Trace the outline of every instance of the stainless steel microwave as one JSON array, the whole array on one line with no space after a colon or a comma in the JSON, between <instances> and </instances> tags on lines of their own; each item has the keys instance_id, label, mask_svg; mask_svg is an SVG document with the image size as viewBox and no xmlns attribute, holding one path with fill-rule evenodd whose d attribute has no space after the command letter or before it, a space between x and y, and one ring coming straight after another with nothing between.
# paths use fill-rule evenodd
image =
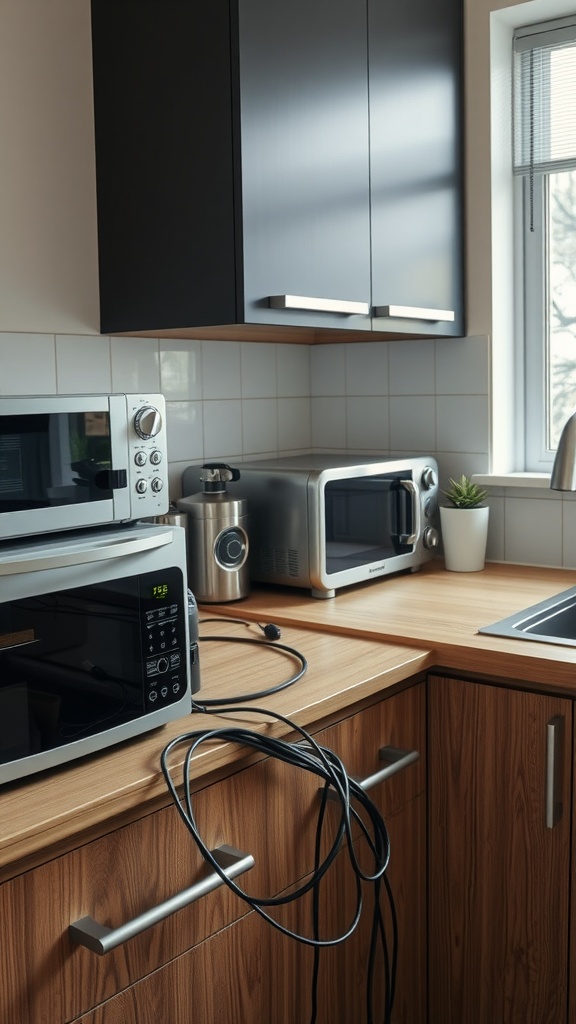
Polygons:
<instances>
[{"instance_id":1,"label":"stainless steel microwave","mask_svg":"<svg viewBox=\"0 0 576 1024\"><path fill-rule=\"evenodd\" d=\"M102 394L96 395L16 397L0 397L0 540L44 535L52 532L126 522L167 513L169 503L165 413L165 401L161 394Z\"/></svg>"},{"instance_id":2,"label":"stainless steel microwave","mask_svg":"<svg viewBox=\"0 0 576 1024\"><path fill-rule=\"evenodd\" d=\"M199 687L197 652L189 639L193 634L186 580L185 530L180 527L133 524L125 527L58 535L47 541L14 542L0 546L0 784L70 761L155 728L191 712L191 677Z\"/></svg>"},{"instance_id":3,"label":"stainless steel microwave","mask_svg":"<svg viewBox=\"0 0 576 1024\"><path fill-rule=\"evenodd\" d=\"M250 522L250 576L252 580L310 589L315 598L333 598L338 588L402 571L414 571L433 556L438 544L438 467L433 457L388 458L354 455L315 454L239 464L240 478L234 492L248 499Z\"/></svg>"}]
</instances>

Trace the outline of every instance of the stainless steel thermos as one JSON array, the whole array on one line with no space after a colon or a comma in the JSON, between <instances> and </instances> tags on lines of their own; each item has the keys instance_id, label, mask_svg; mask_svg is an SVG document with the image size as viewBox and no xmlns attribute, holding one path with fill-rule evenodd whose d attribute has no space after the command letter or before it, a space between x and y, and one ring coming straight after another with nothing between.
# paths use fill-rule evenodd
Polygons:
<instances>
[{"instance_id":1,"label":"stainless steel thermos","mask_svg":"<svg viewBox=\"0 0 576 1024\"><path fill-rule=\"evenodd\" d=\"M243 498L230 496L227 490L227 482L240 480L240 471L222 463L205 463L200 478L203 483L203 491L181 499L177 503L179 510L187 514L188 554L188 583L198 602L215 603L235 601L248 595L250 586L248 559L249 547L247 501Z\"/></svg>"}]
</instances>

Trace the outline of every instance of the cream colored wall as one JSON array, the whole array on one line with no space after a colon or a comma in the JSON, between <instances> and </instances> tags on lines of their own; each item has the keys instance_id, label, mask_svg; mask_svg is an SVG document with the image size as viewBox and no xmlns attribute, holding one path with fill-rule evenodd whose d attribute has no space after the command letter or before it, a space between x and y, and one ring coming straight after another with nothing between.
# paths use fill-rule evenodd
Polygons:
<instances>
[{"instance_id":1,"label":"cream colored wall","mask_svg":"<svg viewBox=\"0 0 576 1024\"><path fill-rule=\"evenodd\" d=\"M89 0L0 0L0 331L83 333L98 332L97 253Z\"/></svg>"}]
</instances>

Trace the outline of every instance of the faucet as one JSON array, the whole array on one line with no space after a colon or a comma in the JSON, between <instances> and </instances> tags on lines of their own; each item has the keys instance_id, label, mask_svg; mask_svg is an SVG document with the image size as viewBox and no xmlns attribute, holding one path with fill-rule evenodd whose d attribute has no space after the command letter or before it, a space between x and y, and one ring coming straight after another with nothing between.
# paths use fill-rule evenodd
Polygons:
<instances>
[{"instance_id":1,"label":"faucet","mask_svg":"<svg viewBox=\"0 0 576 1024\"><path fill-rule=\"evenodd\" d=\"M566 422L562 431L553 466L550 484L551 489L566 491L576 491L576 410Z\"/></svg>"}]
</instances>

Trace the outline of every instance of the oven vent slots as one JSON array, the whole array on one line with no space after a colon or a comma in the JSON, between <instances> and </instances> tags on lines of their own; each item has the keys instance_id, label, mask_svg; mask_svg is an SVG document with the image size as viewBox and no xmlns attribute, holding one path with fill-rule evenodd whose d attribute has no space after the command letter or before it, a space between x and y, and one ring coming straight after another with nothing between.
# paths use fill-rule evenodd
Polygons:
<instances>
[{"instance_id":1,"label":"oven vent slots","mask_svg":"<svg viewBox=\"0 0 576 1024\"><path fill-rule=\"evenodd\" d=\"M253 552L254 560L259 571L273 577L288 576L297 578L299 574L299 567L298 550L289 548L262 547Z\"/></svg>"}]
</instances>

